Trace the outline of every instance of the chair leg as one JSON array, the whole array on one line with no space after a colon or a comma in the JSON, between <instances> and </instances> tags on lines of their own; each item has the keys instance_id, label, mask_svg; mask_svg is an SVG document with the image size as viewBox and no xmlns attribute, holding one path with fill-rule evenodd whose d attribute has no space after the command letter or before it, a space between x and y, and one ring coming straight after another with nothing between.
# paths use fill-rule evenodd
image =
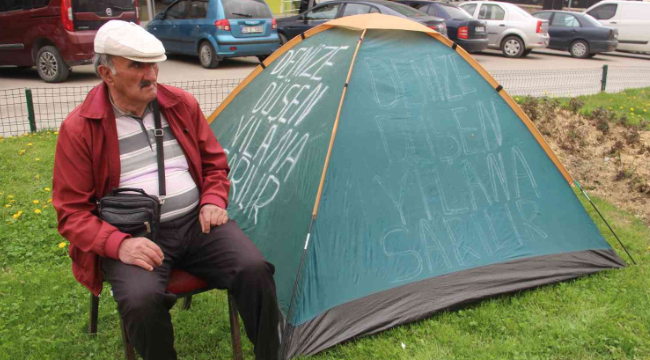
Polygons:
<instances>
[{"instance_id":1,"label":"chair leg","mask_svg":"<svg viewBox=\"0 0 650 360\"><path fill-rule=\"evenodd\" d=\"M125 354L125 358L128 360L136 360L134 348L128 339L121 316L120 317L120 321L122 336Z\"/></svg>"},{"instance_id":2,"label":"chair leg","mask_svg":"<svg viewBox=\"0 0 650 360\"><path fill-rule=\"evenodd\" d=\"M192 295L189 295L184 298L184 302L182 308L182 310L189 310L191 306L192 302Z\"/></svg>"},{"instance_id":3,"label":"chair leg","mask_svg":"<svg viewBox=\"0 0 650 360\"><path fill-rule=\"evenodd\" d=\"M89 329L89 333L92 335L96 335L97 332L98 314L99 297L95 296L92 292L91 294L90 303L90 314Z\"/></svg>"},{"instance_id":4,"label":"chair leg","mask_svg":"<svg viewBox=\"0 0 650 360\"><path fill-rule=\"evenodd\" d=\"M232 295L228 291L228 299L229 311L231 334L231 339L233 352L233 356L234 360L243 360L243 356L241 346L240 331L238 310L236 304Z\"/></svg>"}]
</instances>

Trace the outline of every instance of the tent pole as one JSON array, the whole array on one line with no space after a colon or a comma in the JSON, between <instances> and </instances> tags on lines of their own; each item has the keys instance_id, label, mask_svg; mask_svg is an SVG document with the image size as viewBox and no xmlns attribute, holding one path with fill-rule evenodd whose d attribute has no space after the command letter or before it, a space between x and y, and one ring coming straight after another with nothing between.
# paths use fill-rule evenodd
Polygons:
<instances>
[{"instance_id":1,"label":"tent pole","mask_svg":"<svg viewBox=\"0 0 650 360\"><path fill-rule=\"evenodd\" d=\"M359 49L367 31L364 29L358 41L351 63L342 93L336 117L322 174L312 216L300 261L297 275L294 284L287 314L287 322L283 330L280 353L284 356L287 344L287 337L290 325L289 323L293 314L294 303L306 253L311 235L313 224L317 216L317 212L324 184L325 178L331 155L333 145L336 135L341 112L347 89L351 76Z\"/></svg>"},{"instance_id":2,"label":"tent pole","mask_svg":"<svg viewBox=\"0 0 650 360\"><path fill-rule=\"evenodd\" d=\"M574 179L574 182L576 185L587 199L598 214L605 223L609 229L615 237L626 253L634 265L637 265L635 261L625 246L622 242L609 224L593 202L582 187L580 185L577 180Z\"/></svg>"},{"instance_id":3,"label":"tent pole","mask_svg":"<svg viewBox=\"0 0 650 360\"><path fill-rule=\"evenodd\" d=\"M351 63L349 70L342 93L337 112L336 118L334 124L329 146L319 186L316 200L313 211L314 220L317 216L318 209L328 167L334 142L336 137L339 122L343 104L351 76L358 52L367 30L364 29L358 41Z\"/></svg>"}]
</instances>

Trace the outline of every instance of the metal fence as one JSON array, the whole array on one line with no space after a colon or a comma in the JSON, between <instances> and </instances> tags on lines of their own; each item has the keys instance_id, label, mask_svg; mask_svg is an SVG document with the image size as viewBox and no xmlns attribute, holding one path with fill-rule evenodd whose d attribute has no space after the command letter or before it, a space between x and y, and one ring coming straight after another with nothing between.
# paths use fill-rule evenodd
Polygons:
<instances>
[{"instance_id":1,"label":"metal fence","mask_svg":"<svg viewBox=\"0 0 650 360\"><path fill-rule=\"evenodd\" d=\"M0 135L4 136L21 134L36 130L51 129L56 129L72 110L82 103L86 96L93 86L83 86L71 87L62 86L58 87L0 90ZM210 114L234 89L242 79L219 79L215 80L209 80L174 82L168 84L186 90L195 97L206 115Z\"/></svg>"},{"instance_id":2,"label":"metal fence","mask_svg":"<svg viewBox=\"0 0 650 360\"><path fill-rule=\"evenodd\" d=\"M504 71L491 71L492 76L512 95L527 96L570 97L594 94L602 91L617 92L630 88L650 87L650 67L607 67L606 64L603 68L575 69ZM67 115L82 102L92 86L71 87L61 86L48 88L18 89L0 90L0 136L15 135L48 128L58 128ZM169 84L183 89L195 96L206 115L213 111L239 83L242 79L209 80L174 82Z\"/></svg>"}]
</instances>

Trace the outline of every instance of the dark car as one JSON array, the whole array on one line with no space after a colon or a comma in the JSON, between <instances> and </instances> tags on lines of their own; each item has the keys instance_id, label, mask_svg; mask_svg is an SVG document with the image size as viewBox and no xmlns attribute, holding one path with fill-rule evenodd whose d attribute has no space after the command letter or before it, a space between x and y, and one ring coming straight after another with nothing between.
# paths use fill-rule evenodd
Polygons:
<instances>
[{"instance_id":1,"label":"dark car","mask_svg":"<svg viewBox=\"0 0 650 360\"><path fill-rule=\"evenodd\" d=\"M370 13L379 13L407 18L413 20L441 33L442 35L447 36L447 29L444 20L436 17L434 17L405 5L393 2L381 0L368 0L364 1L348 0L341 1L328 1L314 7L296 16L278 19L278 33L280 37L280 42L283 44L292 38L316 26L326 22L340 17Z\"/></svg>"},{"instance_id":2,"label":"dark car","mask_svg":"<svg viewBox=\"0 0 650 360\"><path fill-rule=\"evenodd\" d=\"M487 23L475 19L465 11L454 5L447 3L419 0L415 1L409 0L402 0L398 2L415 8L430 15L444 19L447 27L448 37L469 52L477 52L483 50L488 47Z\"/></svg>"},{"instance_id":3,"label":"dark car","mask_svg":"<svg viewBox=\"0 0 650 360\"><path fill-rule=\"evenodd\" d=\"M94 55L94 39L97 29L110 20L117 19L126 21L139 22L137 0L0 0L0 65L13 65L22 68L29 68L36 66L40 77L47 82L59 82L67 79L71 67L91 63Z\"/></svg>"},{"instance_id":4,"label":"dark car","mask_svg":"<svg viewBox=\"0 0 650 360\"><path fill-rule=\"evenodd\" d=\"M549 20L550 25L548 30L550 37L550 41L548 48L560 50L568 50L573 57L580 58L589 58L594 56L599 53L604 52L614 51L618 43L618 30L605 27L598 21L588 14L564 11L542 11L532 14L537 18Z\"/></svg>"}]
</instances>

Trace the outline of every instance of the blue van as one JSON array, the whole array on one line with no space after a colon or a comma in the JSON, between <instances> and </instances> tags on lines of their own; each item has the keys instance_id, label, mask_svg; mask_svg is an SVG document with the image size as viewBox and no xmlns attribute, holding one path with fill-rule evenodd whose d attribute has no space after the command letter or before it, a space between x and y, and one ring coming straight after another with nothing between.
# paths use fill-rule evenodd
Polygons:
<instances>
[{"instance_id":1,"label":"blue van","mask_svg":"<svg viewBox=\"0 0 650 360\"><path fill-rule=\"evenodd\" d=\"M175 53L192 55L197 54L203 67L212 68L216 67L222 59L230 57L251 56L257 56L261 62L279 47L279 41L276 22L268 5L262 0L177 0L164 10L156 15L152 21L147 24L147 30L162 41L167 53Z\"/></svg>"}]
</instances>

